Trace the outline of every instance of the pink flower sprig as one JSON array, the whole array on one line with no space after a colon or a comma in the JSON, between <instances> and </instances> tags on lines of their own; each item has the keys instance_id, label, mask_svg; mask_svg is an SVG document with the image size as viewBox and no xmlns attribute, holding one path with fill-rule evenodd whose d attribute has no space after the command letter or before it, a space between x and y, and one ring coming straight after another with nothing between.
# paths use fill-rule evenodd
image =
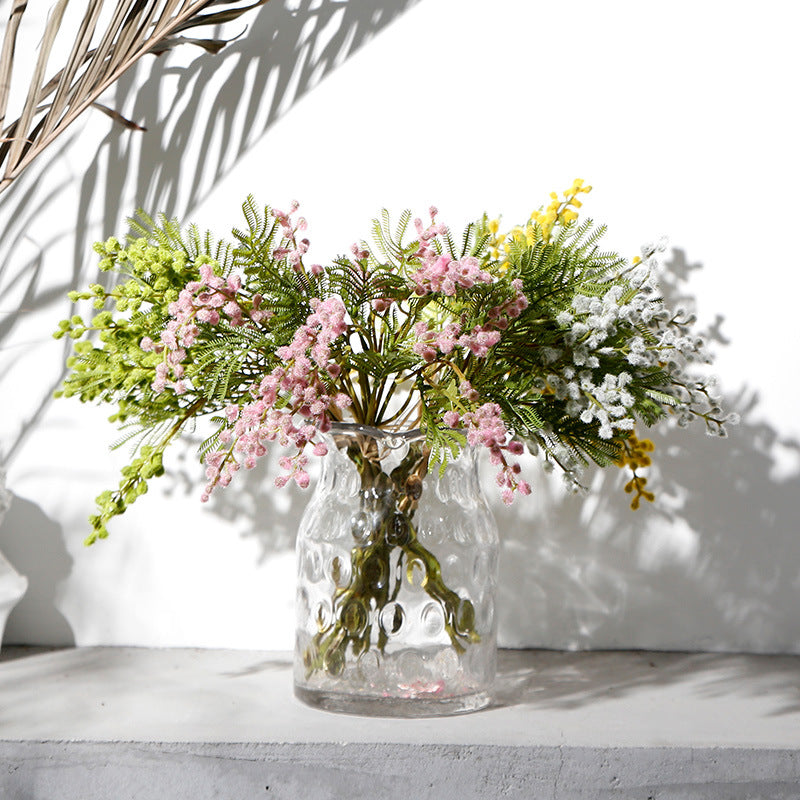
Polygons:
<instances>
[{"instance_id":1,"label":"pink flower sprig","mask_svg":"<svg viewBox=\"0 0 800 800\"><path fill-rule=\"evenodd\" d=\"M456 346L464 348L479 358L484 358L488 355L490 348L497 344L501 337L500 332L492 329L489 325L476 326L468 332L462 334L460 325L456 323L448 323L442 331L436 331L430 328L426 322L422 321L415 324L413 329L417 339L412 346L412 351L423 358L426 362L431 363L437 359L437 353L450 354Z\"/></svg>"},{"instance_id":2,"label":"pink flower sprig","mask_svg":"<svg viewBox=\"0 0 800 800\"><path fill-rule=\"evenodd\" d=\"M450 354L459 342L462 327L457 323L448 323L442 331L436 331L430 328L427 322L421 321L415 324L413 328L416 340L412 347L412 351L423 358L426 362L431 363L436 359L438 353Z\"/></svg>"},{"instance_id":3,"label":"pink flower sprig","mask_svg":"<svg viewBox=\"0 0 800 800\"><path fill-rule=\"evenodd\" d=\"M478 282L489 283L493 281L491 274L480 268L480 264L477 258L470 256L457 260L446 254L439 255L435 251L427 249L422 260L422 266L415 272L411 274L410 278L415 285L415 293L420 296L436 292L451 296L455 295L458 287L471 288Z\"/></svg>"},{"instance_id":4,"label":"pink flower sprig","mask_svg":"<svg viewBox=\"0 0 800 800\"><path fill-rule=\"evenodd\" d=\"M283 447L293 445L298 449L294 456L281 458L281 465L289 473L276 478L276 485L283 486L292 478L302 489L308 485L307 460L303 450L312 443L314 455L322 456L327 452L327 445L316 439L317 433L329 431L332 415L339 416L353 401L344 393L330 393L322 377L337 378L341 367L331 360L331 344L347 330L344 304L337 295L323 301L316 299L311 300L312 312L294 334L291 344L276 350L276 355L287 363L273 369L252 392L253 400L240 406L232 405L225 410L228 426L220 434L219 441L228 448L210 453L206 457L206 474L208 481L202 499L206 500L217 485L227 486L233 475L242 465L250 470L267 451L266 443L276 441ZM294 423L299 416L303 422Z\"/></svg>"},{"instance_id":5,"label":"pink flower sprig","mask_svg":"<svg viewBox=\"0 0 800 800\"><path fill-rule=\"evenodd\" d=\"M341 367L331 360L330 344L347 330L346 311L343 301L337 296L333 296L323 301L315 298L310 301L313 313L307 317L306 323L297 329L290 344L276 349L276 355L283 360L295 362L295 368L302 379L306 377L306 364L308 354L315 364L326 371L331 378L338 377Z\"/></svg>"},{"instance_id":6,"label":"pink flower sprig","mask_svg":"<svg viewBox=\"0 0 800 800\"><path fill-rule=\"evenodd\" d=\"M261 308L262 296L256 295L247 303L239 295L242 286L241 279L237 274L226 278L215 275L212 264L201 264L199 268L199 280L189 282L180 292L177 300L169 304L168 311L172 317L161 334L159 342L155 342L149 337L144 337L140 343L141 350L164 353L164 361L156 366L156 376L152 384L153 390L159 395L169 386L179 395L188 390L184 380L185 369L183 364L188 349L193 345L200 333L197 322L217 326L223 318L232 327L240 327L248 322L259 323L272 317L272 312Z\"/></svg>"},{"instance_id":7,"label":"pink flower sprig","mask_svg":"<svg viewBox=\"0 0 800 800\"><path fill-rule=\"evenodd\" d=\"M515 279L511 282L511 286L515 293L514 296L503 303L490 309L488 315L490 321L490 325L501 330L505 330L508 326L511 319L518 318L521 314L528 306L529 302L523 291L523 282L519 279Z\"/></svg>"},{"instance_id":8,"label":"pink flower sprig","mask_svg":"<svg viewBox=\"0 0 800 800\"><path fill-rule=\"evenodd\" d=\"M314 441L320 430L311 423L295 424L292 410L270 407L264 398L260 397L240 406L231 406L226 411L227 418L234 424L220 433L219 441L228 448L209 452L205 458L207 484L200 499L206 503L216 485L226 487L240 468L251 469L255 467L258 459L267 454L267 443L276 442L283 447L293 445L298 449L294 456L281 458L280 463L290 474L278 476L275 480L276 486L283 487L292 478L302 488L307 488L310 478L305 469L307 460L303 452L308 443L313 443L315 455L323 455L328 451L324 442Z\"/></svg>"},{"instance_id":9,"label":"pink flower sprig","mask_svg":"<svg viewBox=\"0 0 800 800\"><path fill-rule=\"evenodd\" d=\"M438 209L434 206L430 206L429 213L431 221L426 228L419 217L414 220L414 224L418 234L419 248L415 255L420 258L425 258L436 254L433 244L437 237L446 235L448 231L447 225L435 222L438 214Z\"/></svg>"},{"instance_id":10,"label":"pink flower sprig","mask_svg":"<svg viewBox=\"0 0 800 800\"><path fill-rule=\"evenodd\" d=\"M303 272L302 256L308 252L310 243L308 238L298 239L297 234L307 229L307 221L302 217L298 218L296 222L291 219L298 209L300 204L296 201L291 201L289 212L284 212L278 209L272 209L272 215L278 222L282 229L282 234L285 244L273 250L272 255L277 260L285 258L295 271ZM322 269L318 264L311 267L313 274L317 275L321 273Z\"/></svg>"},{"instance_id":11,"label":"pink flower sprig","mask_svg":"<svg viewBox=\"0 0 800 800\"><path fill-rule=\"evenodd\" d=\"M445 412L443 419L450 428L466 427L468 443L472 446L483 446L489 450L491 464L500 468L496 476L496 481L501 490L501 498L506 505L512 503L515 491L527 496L531 491L531 487L527 482L518 478L522 468L517 462L511 463L506 458L506 453L517 456L522 454L524 449L522 443L512 439L502 419L499 405L492 403L485 403L473 411L467 412L462 415L455 411ZM467 399L476 395L469 382L463 381L460 394Z\"/></svg>"},{"instance_id":12,"label":"pink flower sprig","mask_svg":"<svg viewBox=\"0 0 800 800\"><path fill-rule=\"evenodd\" d=\"M489 310L487 322L473 327L470 331L462 333L461 325L457 323L448 323L442 331L433 330L425 321L417 322L413 328L416 339L411 350L429 363L435 361L438 353L449 354L457 346L469 351L478 358L485 358L489 352L501 339L501 331L507 329L511 319L519 317L523 310L528 307L528 301L522 290L522 281L515 279L511 285L514 291L514 296Z\"/></svg>"},{"instance_id":13,"label":"pink flower sprig","mask_svg":"<svg viewBox=\"0 0 800 800\"><path fill-rule=\"evenodd\" d=\"M450 255L439 253L435 245L437 238L448 233L447 225L435 222L438 211L434 205L429 208L431 222L427 229L419 218L415 219L415 226L417 231L419 246L414 256L422 262L420 268L410 275L416 295L422 296L434 292L440 292L452 297L456 292L457 287L470 288L477 282L491 283L493 279L489 273L481 269L478 259L471 255L455 261Z\"/></svg>"}]
</instances>

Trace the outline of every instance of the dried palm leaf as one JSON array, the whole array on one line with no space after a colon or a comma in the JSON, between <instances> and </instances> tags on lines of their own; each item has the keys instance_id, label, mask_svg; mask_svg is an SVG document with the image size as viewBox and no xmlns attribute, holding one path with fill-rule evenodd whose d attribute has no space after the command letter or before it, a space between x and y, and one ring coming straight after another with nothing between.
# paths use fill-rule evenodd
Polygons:
<instances>
[{"instance_id":1,"label":"dried palm leaf","mask_svg":"<svg viewBox=\"0 0 800 800\"><path fill-rule=\"evenodd\" d=\"M100 95L114 83L142 56L149 53L159 55L183 43L196 45L211 53L216 53L229 42L219 39L198 39L177 35L191 28L224 24L267 2L263 0L120 0L115 5L107 26L96 44L92 46L105 0L89 0L66 63L49 80L45 80L48 59L61 25L68 0L58 0L48 18L27 95L19 118L3 128L10 90L18 28L28 0L14 0L0 53L0 192L7 188L38 155L89 107L94 106L131 129L144 129L98 102ZM220 5L228 8L215 10Z\"/></svg>"}]
</instances>

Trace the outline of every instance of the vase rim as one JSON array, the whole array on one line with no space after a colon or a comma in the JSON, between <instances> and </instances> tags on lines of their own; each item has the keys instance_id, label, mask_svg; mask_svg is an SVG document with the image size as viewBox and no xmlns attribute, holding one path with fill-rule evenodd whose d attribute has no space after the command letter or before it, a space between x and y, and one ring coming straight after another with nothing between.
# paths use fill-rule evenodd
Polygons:
<instances>
[{"instance_id":1,"label":"vase rim","mask_svg":"<svg viewBox=\"0 0 800 800\"><path fill-rule=\"evenodd\" d=\"M405 442L410 442L421 438L425 438L425 432L420 428L405 430L391 431L360 423L332 421L328 434L343 434L352 435L361 434L376 439L399 439Z\"/></svg>"}]
</instances>

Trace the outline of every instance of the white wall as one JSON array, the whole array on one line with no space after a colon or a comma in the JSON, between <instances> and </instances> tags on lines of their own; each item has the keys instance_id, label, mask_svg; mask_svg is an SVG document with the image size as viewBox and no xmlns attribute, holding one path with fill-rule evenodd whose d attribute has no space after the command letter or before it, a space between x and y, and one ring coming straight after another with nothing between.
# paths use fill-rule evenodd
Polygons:
<instances>
[{"instance_id":1,"label":"white wall","mask_svg":"<svg viewBox=\"0 0 800 800\"><path fill-rule=\"evenodd\" d=\"M723 394L744 419L727 441L708 439L700 432L656 432L658 502L634 514L627 507L620 472L597 473L588 499L568 498L531 463L535 494L497 512L503 537L500 643L513 646L714 649L800 652L800 426L796 411L798 380L796 304L800 282L793 234L799 210L796 103L795 4L769 0L758 7L732 2L544 2L421 0L417 3L273 0L251 19L248 34L216 58L177 53L140 67L107 100L148 127L143 135L118 130L99 114L88 116L0 200L0 445L16 500L0 532L0 548L32 582L28 596L10 618L5 642L290 648L292 643L293 535L307 495L273 489L267 470L249 474L205 507L196 500L202 472L189 447L173 454L167 477L113 526L111 539L86 550L81 544L96 493L115 484L126 453L107 451L116 434L104 409L47 399L61 377L65 345L48 337L59 319L72 313L63 293L94 278L91 241L125 231L124 218L138 206L187 217L224 235L239 219L239 204L249 192L278 207L297 197L307 218L317 261L345 251L382 207L423 211L433 202L455 229L486 210L516 222L578 176L595 185L585 211L610 226L609 245L633 256L641 243L666 233L674 249L665 277L666 291L693 304L712 333Z\"/></svg>"}]
</instances>

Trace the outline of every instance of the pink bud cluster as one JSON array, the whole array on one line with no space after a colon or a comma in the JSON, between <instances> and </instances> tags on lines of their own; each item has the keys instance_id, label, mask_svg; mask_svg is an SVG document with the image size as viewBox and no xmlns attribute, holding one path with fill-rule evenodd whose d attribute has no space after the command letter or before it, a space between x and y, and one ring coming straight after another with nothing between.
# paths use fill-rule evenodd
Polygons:
<instances>
[{"instance_id":1,"label":"pink bud cluster","mask_svg":"<svg viewBox=\"0 0 800 800\"><path fill-rule=\"evenodd\" d=\"M413 327L418 340L412 345L413 352L422 357L426 362L431 363L436 359L437 351L448 355L457 346L467 349L477 357L482 358L487 356L491 347L498 343L501 337L500 331L492 330L488 325L476 326L467 333L462 334L460 325L456 323L448 323L443 330L438 332L430 328L426 322L420 321Z\"/></svg>"},{"instance_id":2,"label":"pink bud cluster","mask_svg":"<svg viewBox=\"0 0 800 800\"><path fill-rule=\"evenodd\" d=\"M501 489L501 496L504 503L510 504L516 491L526 495L530 494L531 488L528 483L518 478L521 469L519 463L508 463L505 454L520 455L524 452L522 442L511 439L508 431L501 417L501 409L497 404L486 402L474 411L460 415L454 411L447 412L444 416L445 423L450 427L467 426L467 442L472 446L482 446L489 449L491 465L500 467L495 480ZM470 397L476 394L469 383L465 381L461 387L461 396Z\"/></svg>"},{"instance_id":3,"label":"pink bud cluster","mask_svg":"<svg viewBox=\"0 0 800 800\"><path fill-rule=\"evenodd\" d=\"M383 313L389 309L393 302L394 302L392 298L384 297L374 299L371 303L372 307L376 313Z\"/></svg>"},{"instance_id":4,"label":"pink bud cluster","mask_svg":"<svg viewBox=\"0 0 800 800\"><path fill-rule=\"evenodd\" d=\"M492 326L501 330L505 330L508 326L510 319L518 318L524 310L528 307L529 303L527 298L523 292L523 282L519 279L515 279L510 283L515 292L514 296L502 304L489 309L488 316Z\"/></svg>"},{"instance_id":5,"label":"pink bud cluster","mask_svg":"<svg viewBox=\"0 0 800 800\"><path fill-rule=\"evenodd\" d=\"M361 261L369 257L369 251L357 243L353 243L350 248L351 253L356 261Z\"/></svg>"},{"instance_id":6,"label":"pink bud cluster","mask_svg":"<svg viewBox=\"0 0 800 800\"><path fill-rule=\"evenodd\" d=\"M491 283L493 279L489 273L481 269L478 259L472 256L468 256L458 260L454 260L447 254L440 255L427 248L421 268L410 276L415 285L415 293L420 296L435 292L440 292L448 296L454 296L458 287L471 288L476 282Z\"/></svg>"},{"instance_id":7,"label":"pink bud cluster","mask_svg":"<svg viewBox=\"0 0 800 800\"><path fill-rule=\"evenodd\" d=\"M336 295L323 301L315 298L311 300L313 312L297 330L290 345L276 349L276 356L287 361L294 361L293 369L302 381L306 378L311 367L307 352L315 364L326 371L330 377L337 378L342 368L337 363L330 361L331 355L330 344L347 330L346 311L343 301Z\"/></svg>"},{"instance_id":8,"label":"pink bud cluster","mask_svg":"<svg viewBox=\"0 0 800 800\"><path fill-rule=\"evenodd\" d=\"M255 295L249 303L250 309L243 308L239 301L238 294L241 288L241 278L237 275L223 278L214 274L211 264L204 264L199 267L200 280L189 282L180 293L177 300L169 304L168 311L173 318L169 321L158 342L154 342L150 337L144 337L140 343L141 349L147 352L165 353L165 360L156 366L156 376L151 388L157 393L161 393L169 386L179 395L186 391L183 362L186 357L186 348L192 347L200 332L197 322L215 326L224 318L231 327L243 326L247 321L258 323L269 318L273 313L261 307L263 300L260 295Z\"/></svg>"},{"instance_id":9,"label":"pink bud cluster","mask_svg":"<svg viewBox=\"0 0 800 800\"><path fill-rule=\"evenodd\" d=\"M470 256L456 261L448 255L439 254L433 244L438 236L447 234L447 226L436 222L437 208L432 205L429 210L431 222L427 229L418 217L415 222L420 247L414 255L421 260L421 267L409 277L415 285L415 293L421 296L433 292L441 292L449 296L454 295L458 286L469 288L479 281L488 283L492 281L491 274L481 270L477 259Z\"/></svg>"},{"instance_id":10,"label":"pink bud cluster","mask_svg":"<svg viewBox=\"0 0 800 800\"><path fill-rule=\"evenodd\" d=\"M283 238L286 242L282 246L274 249L272 254L275 259L286 258L287 262L298 272L302 271L302 256L308 251L310 242L307 238L297 239L297 234L306 230L308 221L301 217L294 223L292 216L299 207L298 201L292 201L289 212L273 209L272 214L281 226ZM311 269L313 274L318 274L322 271L322 267L314 264Z\"/></svg>"},{"instance_id":11,"label":"pink bud cluster","mask_svg":"<svg viewBox=\"0 0 800 800\"><path fill-rule=\"evenodd\" d=\"M432 330L425 321L419 322L413 327L417 340L412 346L412 351L429 363L435 360L438 352L448 354L458 345L479 358L486 358L490 349L500 341L501 331L507 329L511 318L518 318L523 310L528 307L528 301L522 290L522 281L515 279L511 284L515 295L499 305L492 307L488 313L489 321L481 325L474 326L470 331L463 333L459 323L448 323L442 331Z\"/></svg>"},{"instance_id":12,"label":"pink bud cluster","mask_svg":"<svg viewBox=\"0 0 800 800\"><path fill-rule=\"evenodd\" d=\"M434 206L430 206L429 213L431 221L428 227L425 227L420 218L415 219L414 223L416 228L420 247L416 255L422 258L435 255L435 251L431 246L431 242L433 242L437 236L447 234L448 230L446 225L436 222L436 217L438 214L438 209Z\"/></svg>"},{"instance_id":13,"label":"pink bud cluster","mask_svg":"<svg viewBox=\"0 0 800 800\"><path fill-rule=\"evenodd\" d=\"M303 453L306 444L313 441L318 432L318 428L307 422L300 425L295 424L291 409L278 409L269 406L264 398L258 398L241 406L229 406L226 410L226 415L232 426L224 429L220 434L220 443L229 447L208 453L205 457L207 484L200 500L206 502L216 485L227 486L236 472L243 466L247 469L253 469L258 459L267 453L267 443L276 441L284 447L294 444L298 452L292 457L283 457L280 461L281 466L288 470L289 474L278 476L275 480L276 485L283 487L292 478L302 489L309 485L309 476L305 469L308 460ZM324 442L315 442L314 450L315 455L323 455L328 451Z\"/></svg>"},{"instance_id":14,"label":"pink bud cluster","mask_svg":"<svg viewBox=\"0 0 800 800\"><path fill-rule=\"evenodd\" d=\"M212 452L206 458L208 484L202 497L206 500L217 483L226 486L241 463L248 469L254 467L257 459L265 454L267 442L278 441L281 446L296 445L297 453L292 457L283 457L280 463L290 473L276 478L276 485L283 486L291 479L304 489L308 484L307 460L303 452L307 444L314 444L314 455L323 455L328 451L324 442L315 441L315 435L330 428L330 410L343 411L352 401L345 393L329 394L321 375L336 378L342 368L331 359L330 344L347 330L344 305L340 297L335 296L323 301L314 298L311 303L313 311L295 333L291 344L275 351L285 364L272 370L253 391L254 400L239 407L233 404L225 410L229 426L220 433L220 442L229 449ZM300 425L295 424L295 414L305 420Z\"/></svg>"}]
</instances>

